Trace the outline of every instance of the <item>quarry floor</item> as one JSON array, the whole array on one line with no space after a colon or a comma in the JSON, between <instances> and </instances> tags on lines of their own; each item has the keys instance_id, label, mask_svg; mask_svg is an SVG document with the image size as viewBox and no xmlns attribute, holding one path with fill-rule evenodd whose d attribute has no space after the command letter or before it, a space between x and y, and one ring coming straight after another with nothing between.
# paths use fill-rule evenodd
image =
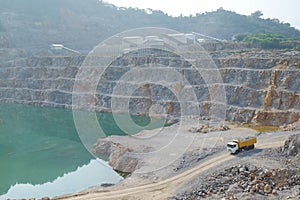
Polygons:
<instances>
[{"instance_id":1,"label":"quarry floor","mask_svg":"<svg viewBox=\"0 0 300 200\"><path fill-rule=\"evenodd\" d=\"M230 166L245 163L250 163L256 166L272 168L278 168L283 167L282 161L273 158L272 154L268 154L260 153L271 148L275 148L283 146L286 139L293 134L299 134L300 131L289 131L285 132L281 131L259 133L255 130L230 124L225 124L231 128L226 131L217 131L206 133L194 133L189 130L194 126L199 126L199 119L187 119L186 121L158 130L143 131L135 136L111 136L108 139L114 142L118 142L124 145L129 146L135 151L135 155L140 159L142 164L128 177L116 185L108 187L95 186L79 193L61 196L52 199L70 199L74 200L89 199L121 199L125 200L154 199L172 199L180 191L188 190L195 179ZM235 138L241 138L255 135L259 138L254 150L243 152L237 155L230 155L226 150L226 143ZM270 197L265 199L288 198L293 199L289 192L282 192L280 197ZM149 152L144 151L149 148ZM202 124L207 122L201 121Z\"/></svg>"}]
</instances>

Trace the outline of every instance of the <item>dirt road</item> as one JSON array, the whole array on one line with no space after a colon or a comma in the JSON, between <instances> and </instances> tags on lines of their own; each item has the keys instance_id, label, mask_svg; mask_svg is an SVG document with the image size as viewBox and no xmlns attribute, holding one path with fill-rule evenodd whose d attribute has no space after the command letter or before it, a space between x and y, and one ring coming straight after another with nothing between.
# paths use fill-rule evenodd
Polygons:
<instances>
[{"instance_id":1,"label":"dirt road","mask_svg":"<svg viewBox=\"0 0 300 200\"><path fill-rule=\"evenodd\" d=\"M227 162L234 159L238 159L237 157L229 155L228 152L223 152L213 156L209 159L204 161L198 165L182 173L165 180L150 183L144 185L134 186L130 188L126 188L117 190L106 190L93 193L83 193L75 195L66 196L58 198L55 198L55 200L62 199L83 200L85 199L94 200L106 199L113 200L121 200L142 200L167 199L173 195L181 186L208 170L221 165L222 163ZM287 135L280 135L275 137L268 141L258 143L256 148L264 149L262 148L277 147L283 145L283 141L287 138Z\"/></svg>"}]
</instances>

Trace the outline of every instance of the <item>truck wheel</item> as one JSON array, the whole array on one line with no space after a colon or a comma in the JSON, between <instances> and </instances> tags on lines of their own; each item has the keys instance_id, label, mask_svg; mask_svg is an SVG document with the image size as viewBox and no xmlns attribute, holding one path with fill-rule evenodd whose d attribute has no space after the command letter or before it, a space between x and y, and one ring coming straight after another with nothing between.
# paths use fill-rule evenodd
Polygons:
<instances>
[{"instance_id":1,"label":"truck wheel","mask_svg":"<svg viewBox=\"0 0 300 200\"><path fill-rule=\"evenodd\" d=\"M254 144L250 146L249 145L249 149L254 149Z\"/></svg>"}]
</instances>

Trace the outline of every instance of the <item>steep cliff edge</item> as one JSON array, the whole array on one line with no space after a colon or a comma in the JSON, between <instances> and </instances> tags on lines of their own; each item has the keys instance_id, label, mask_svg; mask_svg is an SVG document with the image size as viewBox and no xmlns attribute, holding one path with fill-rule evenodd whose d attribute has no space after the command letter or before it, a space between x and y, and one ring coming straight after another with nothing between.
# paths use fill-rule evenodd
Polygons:
<instances>
[{"instance_id":1,"label":"steep cliff edge","mask_svg":"<svg viewBox=\"0 0 300 200\"><path fill-rule=\"evenodd\" d=\"M226 120L245 122L253 122L265 125L279 125L292 123L300 119L300 100L299 96L300 80L300 52L288 52L256 51L252 50L241 52L230 52L222 51L210 53L217 67L216 71L220 73L223 80L220 84L225 88L226 98ZM0 102L10 102L67 108L72 108L72 94L75 77L85 57L81 56L66 56L22 57L15 59L12 52L1 51L7 59L1 61L0 68ZM107 69L101 78L96 92L93 96L93 102L97 111L111 111L111 101L113 89L121 77L138 65L146 67L155 64L174 69L179 73L189 82L197 97L196 105L200 108L200 116L210 116L210 108L216 103L211 100L210 88L215 86L206 83L200 73L193 69L188 61L167 52L157 54L153 49L149 54L144 52L142 57L136 53L126 54L122 57L115 60ZM130 114L147 114L151 112L155 115L155 109L165 109L167 114L178 117L180 113L181 106L174 93L180 93L182 85L173 85L173 90L151 83L145 83L142 87L138 87L129 98Z\"/></svg>"}]
</instances>

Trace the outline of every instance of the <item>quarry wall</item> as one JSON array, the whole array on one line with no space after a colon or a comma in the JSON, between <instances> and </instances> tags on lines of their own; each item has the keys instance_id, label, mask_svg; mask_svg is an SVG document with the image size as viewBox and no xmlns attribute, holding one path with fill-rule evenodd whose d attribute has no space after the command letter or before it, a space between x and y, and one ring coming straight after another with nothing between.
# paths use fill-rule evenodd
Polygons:
<instances>
[{"instance_id":1,"label":"quarry wall","mask_svg":"<svg viewBox=\"0 0 300 200\"><path fill-rule=\"evenodd\" d=\"M236 121L249 123L253 122L265 125L280 125L294 122L300 119L300 54L265 51L229 52L222 51L209 53L217 66L216 71L221 74L222 80L221 84L226 93L226 120ZM12 55L2 60L0 66L0 102L12 102L42 106L72 108L72 93L76 75L86 56L34 56L30 57L24 56L17 59ZM151 52L140 57L130 53L115 60L107 69L101 78L92 102L97 111L110 112L113 89L123 75L135 67L139 66L146 67L155 64L165 67L174 69L188 81L197 98L195 105L199 107L199 116L210 116L210 108L216 103L211 101L211 90L214 86L206 83L200 72L192 68L189 62L171 54L158 54ZM181 105L173 92L180 91L180 86L172 85L173 91L163 86L152 83L146 83L139 86L130 97L130 103L129 107L132 114L147 114L154 104L164 108L166 113L175 117L180 115ZM204 71L206 66L202 66Z\"/></svg>"}]
</instances>

